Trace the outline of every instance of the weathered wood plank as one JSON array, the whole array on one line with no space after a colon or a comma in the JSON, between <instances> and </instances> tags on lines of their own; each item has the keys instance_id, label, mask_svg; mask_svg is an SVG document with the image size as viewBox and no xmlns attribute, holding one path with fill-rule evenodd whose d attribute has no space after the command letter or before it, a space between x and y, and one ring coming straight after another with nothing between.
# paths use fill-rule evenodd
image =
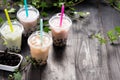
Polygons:
<instances>
[{"instance_id":1,"label":"weathered wood plank","mask_svg":"<svg viewBox=\"0 0 120 80\"><path fill-rule=\"evenodd\" d=\"M111 43L109 43L106 45L107 49L107 57L108 61L107 64L108 66L109 80L119 80L120 78L119 73L120 75L120 65L119 67L120 61L119 62L120 58L118 55L120 54L118 51L118 50L117 46L113 46L109 44ZM103 32L105 33L111 29L113 29L115 26L120 25L119 21L120 15L116 10L111 7L107 5L101 5L100 8L101 15L102 21ZM106 34L105 37L107 37Z\"/></svg>"},{"instance_id":2,"label":"weathered wood plank","mask_svg":"<svg viewBox=\"0 0 120 80\"><path fill-rule=\"evenodd\" d=\"M75 60L74 62L75 55L73 46L75 46L75 44L74 44L76 40L77 39L69 39L67 43L67 45L64 49L62 48L63 49L59 48L51 47L51 49L48 57L48 61L46 66L43 67L45 68L40 69L42 68L38 68L35 72L35 70L28 69L28 73L25 73L28 75L25 80L32 80L34 79L41 80L39 79L44 80L76 80L75 71ZM38 76L39 76L39 78L35 78ZM33 75L34 72L34 77Z\"/></svg>"},{"instance_id":3,"label":"weathered wood plank","mask_svg":"<svg viewBox=\"0 0 120 80\"><path fill-rule=\"evenodd\" d=\"M102 47L96 39L92 39L88 38L83 34L82 40L82 44L78 46L76 58L74 59L78 59L76 61L76 73L77 71L76 76L77 80L109 80L108 73L107 58L106 49L105 45L102 45ZM90 32L95 33L99 32L101 24L100 17L98 11L97 5L88 5L89 7L87 11L90 11L91 13L89 20L90 18L90 24L87 25L87 27L83 26L87 31L85 31L89 33L87 34L91 33L90 34L92 33ZM81 10L81 8L86 10L86 7L80 7ZM79 25L81 25L80 23ZM78 41L79 43L79 40Z\"/></svg>"},{"instance_id":4,"label":"weathered wood plank","mask_svg":"<svg viewBox=\"0 0 120 80\"><path fill-rule=\"evenodd\" d=\"M100 45L97 39L88 38L88 35L99 32L100 29L101 31L101 32L106 38L106 34L105 33L109 30L114 28L114 26L116 26L120 25L120 13L114 9L107 5L100 4L99 6L92 1L92 4L91 2L87 3L86 2L77 6L77 11L87 11L91 13L91 15L87 18L85 22L79 21L77 23L73 23L73 26L71 27L66 48L62 49L60 49L52 47L51 48L49 53L48 62L46 66L37 68L34 68L30 65L27 67L25 72L23 72L23 80L119 80L120 78L119 73L120 75L120 49L119 51L120 46L112 46L108 43L107 45ZM21 53L23 56L30 55L29 49L27 44L27 40L23 40L22 50ZM0 80L7 80L7 79L9 72L4 71L0 70ZM3 47L0 47L2 50L2 48L5 49Z\"/></svg>"}]
</instances>

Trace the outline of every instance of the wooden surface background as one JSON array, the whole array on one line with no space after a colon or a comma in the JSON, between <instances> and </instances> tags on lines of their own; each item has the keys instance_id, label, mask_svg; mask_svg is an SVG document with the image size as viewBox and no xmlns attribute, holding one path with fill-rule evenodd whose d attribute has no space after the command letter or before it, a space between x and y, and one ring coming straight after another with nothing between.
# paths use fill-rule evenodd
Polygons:
<instances>
[{"instance_id":1,"label":"wooden surface background","mask_svg":"<svg viewBox=\"0 0 120 80\"><path fill-rule=\"evenodd\" d=\"M80 4L75 7L77 11L85 11L90 12L90 16L84 19L81 19L75 22L74 20L73 25L70 30L69 36L67 42L67 46L64 48L56 48L52 46L49 53L48 61L46 66L37 68L33 68L30 64L26 69L27 70L23 72L22 80L120 80L120 47L119 45L113 46L108 42L107 44L100 45L99 41L96 39L89 38L90 35L93 34L100 32L106 39L106 32L111 29L112 29L116 26L120 26L120 13L109 5L104 3L100 0L95 0L97 1L92 0L88 0ZM26 40L23 39L22 50L21 54L24 56L29 55L30 55ZM11 72L8 72L0 70L0 80L7 80L8 74ZM3 12L0 12L0 16L4 15ZM0 48L4 50L4 46L1 46ZM119 39L118 42L120 42Z\"/></svg>"}]
</instances>

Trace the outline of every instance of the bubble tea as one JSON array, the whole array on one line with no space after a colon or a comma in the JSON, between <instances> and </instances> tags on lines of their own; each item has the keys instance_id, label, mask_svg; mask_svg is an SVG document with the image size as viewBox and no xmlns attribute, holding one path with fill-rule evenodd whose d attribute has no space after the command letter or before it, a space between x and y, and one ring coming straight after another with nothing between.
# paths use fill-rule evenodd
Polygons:
<instances>
[{"instance_id":1,"label":"bubble tea","mask_svg":"<svg viewBox=\"0 0 120 80\"><path fill-rule=\"evenodd\" d=\"M8 22L6 21L2 26L0 29L0 32L2 37L6 42L7 43L6 46L7 47L9 51L20 52L21 50L21 44L22 38L22 34L24 30L22 24L21 24L17 21L12 21L12 25L14 30L15 31L11 32Z\"/></svg>"},{"instance_id":2,"label":"bubble tea","mask_svg":"<svg viewBox=\"0 0 120 80\"><path fill-rule=\"evenodd\" d=\"M28 39L28 44L30 48L30 52L33 59L34 57L37 61L41 61L40 65L46 64L47 59L50 47L52 43L52 40L51 35L50 37L47 33L43 33L42 39L40 36L40 32L38 31L34 32Z\"/></svg>"},{"instance_id":3,"label":"bubble tea","mask_svg":"<svg viewBox=\"0 0 120 80\"><path fill-rule=\"evenodd\" d=\"M70 18L64 14L62 24L62 26L58 25L60 24L60 16L61 16L59 12L58 14L57 14L50 19L49 22L50 27L52 32L53 44L55 46L61 47L66 45L67 41L67 37L68 37L69 30L72 24L72 22Z\"/></svg>"},{"instance_id":4,"label":"bubble tea","mask_svg":"<svg viewBox=\"0 0 120 80\"><path fill-rule=\"evenodd\" d=\"M19 21L23 24L25 31L24 30L24 35L28 37L31 33L35 31L37 27L37 21L39 17L39 11L37 9L30 5L28 5L28 17L26 16L26 12L24 7L20 8L18 12L17 13L17 17Z\"/></svg>"}]
</instances>

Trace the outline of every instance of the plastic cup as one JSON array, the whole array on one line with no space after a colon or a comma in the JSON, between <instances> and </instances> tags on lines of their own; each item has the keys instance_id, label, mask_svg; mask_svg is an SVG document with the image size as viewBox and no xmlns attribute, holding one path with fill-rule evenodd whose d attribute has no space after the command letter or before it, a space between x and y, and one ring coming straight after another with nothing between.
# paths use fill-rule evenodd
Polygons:
<instances>
[{"instance_id":1,"label":"plastic cup","mask_svg":"<svg viewBox=\"0 0 120 80\"><path fill-rule=\"evenodd\" d=\"M20 52L21 50L21 46L22 36L23 30L24 32L23 25L21 24L17 21L11 21L12 23L12 27L13 25L14 30L15 31L11 32L8 22L6 21L2 26L0 29L0 31L1 35L4 40L5 42L6 40L7 45L6 43L6 47L7 47L9 51Z\"/></svg>"},{"instance_id":2,"label":"plastic cup","mask_svg":"<svg viewBox=\"0 0 120 80\"><path fill-rule=\"evenodd\" d=\"M61 13L59 13L55 15L51 18L50 17L49 24L52 32L53 44L55 46L61 47L66 45L67 41L68 34L71 26L72 26L72 22L70 18L66 15L64 13L63 17L62 26L60 26L60 19Z\"/></svg>"},{"instance_id":3,"label":"plastic cup","mask_svg":"<svg viewBox=\"0 0 120 80\"><path fill-rule=\"evenodd\" d=\"M39 11L37 9L30 5L28 5L28 17L26 16L26 12L25 7L20 8L17 13L17 17L20 22L21 22L24 27L25 31L24 30L24 35L28 37L32 32L36 31L37 27L37 21L39 17Z\"/></svg>"},{"instance_id":4,"label":"plastic cup","mask_svg":"<svg viewBox=\"0 0 120 80\"><path fill-rule=\"evenodd\" d=\"M41 61L40 65L46 64L49 51L50 47L52 43L52 39L50 35L47 33L43 32L42 40L41 41L40 33L41 32L37 31L33 33L32 33L30 37L28 39L28 44L30 48L30 52L32 57L33 58L39 62L40 61Z\"/></svg>"}]
</instances>

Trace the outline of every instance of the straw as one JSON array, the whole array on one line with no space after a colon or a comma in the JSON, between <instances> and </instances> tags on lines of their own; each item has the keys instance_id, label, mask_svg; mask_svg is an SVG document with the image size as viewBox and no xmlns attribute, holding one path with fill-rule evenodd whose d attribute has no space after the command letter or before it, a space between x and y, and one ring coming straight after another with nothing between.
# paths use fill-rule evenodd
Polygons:
<instances>
[{"instance_id":1,"label":"straw","mask_svg":"<svg viewBox=\"0 0 120 80\"><path fill-rule=\"evenodd\" d=\"M60 26L62 26L62 23L64 11L64 5L63 3L61 10L60 22Z\"/></svg>"},{"instance_id":2,"label":"straw","mask_svg":"<svg viewBox=\"0 0 120 80\"><path fill-rule=\"evenodd\" d=\"M26 17L28 17L28 9L27 4L27 0L24 0L25 9L26 13Z\"/></svg>"},{"instance_id":3,"label":"straw","mask_svg":"<svg viewBox=\"0 0 120 80\"><path fill-rule=\"evenodd\" d=\"M8 23L10 27L11 32L15 31L14 30L9 16L7 9L4 9L5 14L8 21Z\"/></svg>"},{"instance_id":4,"label":"straw","mask_svg":"<svg viewBox=\"0 0 120 80\"><path fill-rule=\"evenodd\" d=\"M40 19L40 32L41 42L42 42L43 30L43 19Z\"/></svg>"}]
</instances>

